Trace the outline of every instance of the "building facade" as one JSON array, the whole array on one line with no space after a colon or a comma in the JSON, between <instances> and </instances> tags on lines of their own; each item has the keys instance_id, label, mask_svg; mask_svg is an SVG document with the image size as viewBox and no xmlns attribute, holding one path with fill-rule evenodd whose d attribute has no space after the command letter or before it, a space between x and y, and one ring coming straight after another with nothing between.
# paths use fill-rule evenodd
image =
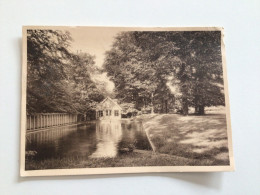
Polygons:
<instances>
[{"instance_id":1,"label":"building facade","mask_svg":"<svg viewBox=\"0 0 260 195\"><path fill-rule=\"evenodd\" d=\"M106 98L96 106L96 119L102 120L111 119L121 119L121 115L122 109L118 103L114 100L109 97Z\"/></svg>"}]
</instances>

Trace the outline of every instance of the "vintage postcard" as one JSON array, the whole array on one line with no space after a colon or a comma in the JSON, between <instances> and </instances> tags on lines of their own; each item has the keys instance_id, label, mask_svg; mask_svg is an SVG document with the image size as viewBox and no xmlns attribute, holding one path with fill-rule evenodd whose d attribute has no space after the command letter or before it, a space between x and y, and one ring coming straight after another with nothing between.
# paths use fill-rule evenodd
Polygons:
<instances>
[{"instance_id":1,"label":"vintage postcard","mask_svg":"<svg viewBox=\"0 0 260 195\"><path fill-rule=\"evenodd\" d=\"M218 27L160 28L112 27L90 27L24 26L23 31L22 100L21 115L21 153L20 172L21 176L69 175L162 172L188 172L233 171L234 167L228 93L223 29Z\"/></svg>"}]
</instances>

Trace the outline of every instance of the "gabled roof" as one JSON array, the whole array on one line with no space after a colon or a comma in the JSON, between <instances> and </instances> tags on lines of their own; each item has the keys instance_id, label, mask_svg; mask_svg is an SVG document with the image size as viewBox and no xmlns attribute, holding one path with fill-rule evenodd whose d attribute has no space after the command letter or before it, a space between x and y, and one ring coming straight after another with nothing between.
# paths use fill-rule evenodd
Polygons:
<instances>
[{"instance_id":1,"label":"gabled roof","mask_svg":"<svg viewBox=\"0 0 260 195\"><path fill-rule=\"evenodd\" d=\"M96 107L97 108L107 101L108 100L109 100L116 106L120 109L122 110L121 106L114 100L112 98L108 97L107 96L104 100L99 103Z\"/></svg>"}]
</instances>

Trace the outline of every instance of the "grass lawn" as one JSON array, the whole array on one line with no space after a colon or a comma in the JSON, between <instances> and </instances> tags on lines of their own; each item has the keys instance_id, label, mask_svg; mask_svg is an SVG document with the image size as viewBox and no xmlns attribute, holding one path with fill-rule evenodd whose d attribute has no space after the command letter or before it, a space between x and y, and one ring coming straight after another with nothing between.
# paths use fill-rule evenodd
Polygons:
<instances>
[{"instance_id":1,"label":"grass lawn","mask_svg":"<svg viewBox=\"0 0 260 195\"><path fill-rule=\"evenodd\" d=\"M202 165L210 165L213 163L209 160L204 159L206 160L189 159L181 157L171 155L155 153L150 151L139 151L135 150L134 152L127 154L120 155L114 158L97 158L95 159L78 157L80 158L71 158L51 159L39 161L33 160L27 160L25 166L26 164L25 170L36 170L51 169L86 168L93 168L116 167L133 167L140 166L138 167L145 166L169 166Z\"/></svg>"},{"instance_id":2,"label":"grass lawn","mask_svg":"<svg viewBox=\"0 0 260 195\"><path fill-rule=\"evenodd\" d=\"M225 114L219 110L215 115L213 110L209 110L207 115L199 116L194 115L184 116L176 114L147 115L142 117L144 129L148 132L148 136L155 147L155 151L158 153L168 154L186 158L190 160L195 159L204 161L208 165L210 161L212 165L229 165L229 163L227 133L226 121ZM199 165L204 165L203 163L199 163Z\"/></svg>"}]
</instances>

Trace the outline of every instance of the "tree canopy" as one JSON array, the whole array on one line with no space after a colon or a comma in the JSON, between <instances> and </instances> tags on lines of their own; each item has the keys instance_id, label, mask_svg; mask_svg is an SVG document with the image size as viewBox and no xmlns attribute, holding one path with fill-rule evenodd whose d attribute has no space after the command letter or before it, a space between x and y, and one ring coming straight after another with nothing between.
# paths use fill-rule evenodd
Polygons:
<instances>
[{"instance_id":1,"label":"tree canopy","mask_svg":"<svg viewBox=\"0 0 260 195\"><path fill-rule=\"evenodd\" d=\"M114 96L121 102L131 107L132 110L138 110L151 108L151 112L167 113L173 110L178 111L184 114L188 114L189 107L194 107L196 112L200 114L204 114L204 107L209 106L224 105L221 48L221 31L136 31L120 32L115 38L111 50L107 51L102 71L95 66L95 57L87 53L73 53L70 49L73 40L69 32L54 30L27 30L27 113L54 112L85 113L95 107L96 103L101 101L105 96L109 95L107 88L115 85ZM104 79L108 77L112 79L113 83L109 83ZM97 79L93 79L94 75L103 75Z\"/></svg>"},{"instance_id":2,"label":"tree canopy","mask_svg":"<svg viewBox=\"0 0 260 195\"><path fill-rule=\"evenodd\" d=\"M27 33L27 113L54 112L83 113L90 109L98 102L104 98L102 93L98 89L90 77L91 73L95 71L95 65L94 57L86 53L75 54L70 51L70 47L72 39L69 33L57 30L28 30Z\"/></svg>"},{"instance_id":3,"label":"tree canopy","mask_svg":"<svg viewBox=\"0 0 260 195\"><path fill-rule=\"evenodd\" d=\"M105 69L115 84L117 98L125 102L134 102L137 109L150 106L157 112L169 112L170 109L178 109L184 114L188 114L188 107L194 107L199 114L204 114L204 106L223 105L224 102L222 70L221 51L221 35L220 31L189 31L185 32L159 31L154 32L144 31L135 31L133 32L122 32L116 37L111 50L106 53L106 59L104 65Z\"/></svg>"}]
</instances>

